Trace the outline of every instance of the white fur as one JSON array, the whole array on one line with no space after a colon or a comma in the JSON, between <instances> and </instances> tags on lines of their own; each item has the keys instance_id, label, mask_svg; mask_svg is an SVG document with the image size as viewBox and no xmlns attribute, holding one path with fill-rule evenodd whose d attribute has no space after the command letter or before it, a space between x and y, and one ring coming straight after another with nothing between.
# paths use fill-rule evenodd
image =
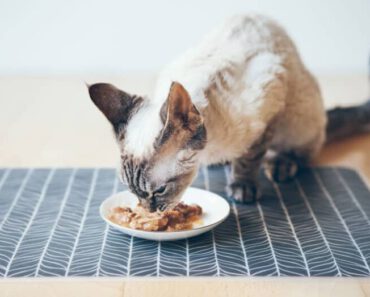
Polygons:
<instances>
[{"instance_id":1,"label":"white fur","mask_svg":"<svg viewBox=\"0 0 370 297\"><path fill-rule=\"evenodd\" d=\"M125 145L124 150L129 153L132 153L134 156L141 157L152 154L153 148L153 144L156 137L157 137L163 126L159 116L160 106L153 104L150 102L146 102L146 104L135 114L131 118L126 129L125 141Z\"/></svg>"},{"instance_id":2,"label":"white fur","mask_svg":"<svg viewBox=\"0 0 370 297\"><path fill-rule=\"evenodd\" d=\"M317 150L324 141L324 130L326 119L319 89L315 81L303 65L293 43L282 28L273 21L265 17L256 15L246 16L231 17L208 35L200 45L190 50L166 68L159 77L155 95L147 106L139 111L132 119L127 130L126 150L139 157L153 153L153 142L162 127L159 117L159 110L166 99L172 81L178 81L187 89L194 103L203 115L208 135L208 142L200 157L203 163L212 163L233 159L244 153L252 143L260 137L274 118L276 129L273 141L274 148L278 150L287 150L309 146L314 146L309 149Z\"/></svg>"}]
</instances>

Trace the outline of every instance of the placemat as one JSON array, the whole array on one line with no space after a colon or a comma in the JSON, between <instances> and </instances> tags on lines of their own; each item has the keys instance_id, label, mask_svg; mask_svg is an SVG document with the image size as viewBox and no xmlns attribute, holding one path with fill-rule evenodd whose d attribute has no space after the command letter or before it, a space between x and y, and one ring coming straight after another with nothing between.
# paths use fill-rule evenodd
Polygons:
<instances>
[{"instance_id":1,"label":"placemat","mask_svg":"<svg viewBox=\"0 0 370 297\"><path fill-rule=\"evenodd\" d=\"M107 168L73 169L20 169L2 168L0 172L0 277L84 276L281 276L370 276L370 191L355 171L341 168L316 168L302 171L293 182L282 184L272 184L261 175L262 198L254 205L237 205L230 201L232 211L225 222L212 231L194 238L171 242L154 242L127 236L108 227L99 217L98 210L100 203L108 196L115 192L124 190L124 186L118 182L115 170ZM230 168L219 166L201 169L193 186L211 190L225 197L225 187Z\"/></svg>"}]
</instances>

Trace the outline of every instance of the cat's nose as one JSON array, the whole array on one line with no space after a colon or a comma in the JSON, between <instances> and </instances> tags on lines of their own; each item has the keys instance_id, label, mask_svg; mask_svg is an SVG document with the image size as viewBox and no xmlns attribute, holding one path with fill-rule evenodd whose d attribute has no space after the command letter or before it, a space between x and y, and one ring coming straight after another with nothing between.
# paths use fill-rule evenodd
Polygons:
<instances>
[{"instance_id":1,"label":"cat's nose","mask_svg":"<svg viewBox=\"0 0 370 297\"><path fill-rule=\"evenodd\" d=\"M155 197L154 196L149 198L150 199L149 204L149 211L151 212L155 212L157 209L157 205Z\"/></svg>"}]
</instances>

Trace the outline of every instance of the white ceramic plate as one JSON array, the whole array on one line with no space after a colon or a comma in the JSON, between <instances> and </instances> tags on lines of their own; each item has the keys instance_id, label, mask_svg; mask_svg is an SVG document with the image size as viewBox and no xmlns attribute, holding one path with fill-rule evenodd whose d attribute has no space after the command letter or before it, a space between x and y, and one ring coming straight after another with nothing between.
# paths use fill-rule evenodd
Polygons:
<instances>
[{"instance_id":1,"label":"white ceramic plate","mask_svg":"<svg viewBox=\"0 0 370 297\"><path fill-rule=\"evenodd\" d=\"M203 208L202 222L190 230L168 232L160 231L147 231L137 230L121 226L110 221L108 218L109 213L111 209L118 206L125 207L129 207L133 208L137 205L138 201L134 194L128 191L123 191L112 196L103 201L100 207L100 215L109 225L118 230L129 235L150 240L162 241L177 240L192 237L206 232L212 229L224 221L230 212L230 207L226 200L217 194L207 191L195 188L188 188L185 192L181 200L182 201L187 204L195 203Z\"/></svg>"}]
</instances>

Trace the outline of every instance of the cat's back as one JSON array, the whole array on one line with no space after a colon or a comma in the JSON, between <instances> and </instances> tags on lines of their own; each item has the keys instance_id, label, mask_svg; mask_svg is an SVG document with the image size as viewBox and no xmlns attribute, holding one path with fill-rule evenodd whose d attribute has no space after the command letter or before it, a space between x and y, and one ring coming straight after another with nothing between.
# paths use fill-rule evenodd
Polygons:
<instances>
[{"instance_id":1,"label":"cat's back","mask_svg":"<svg viewBox=\"0 0 370 297\"><path fill-rule=\"evenodd\" d=\"M238 76L243 74L251 58L261 53L267 52L281 57L281 60L288 59L297 56L295 48L291 40L284 30L279 24L269 17L257 14L245 14L241 15L235 15L228 18L207 35L203 39L198 45L190 49L163 70L158 80L156 97L162 99L166 96L171 81L180 81L188 90L195 101L202 100L196 96L202 93L207 86L213 81L218 74L226 70L234 75L233 79L238 80Z\"/></svg>"},{"instance_id":2,"label":"cat's back","mask_svg":"<svg viewBox=\"0 0 370 297\"><path fill-rule=\"evenodd\" d=\"M221 65L226 62L231 63L244 64L248 59L257 54L266 51L280 54L294 49L294 45L285 31L279 24L269 17L257 14L246 14L244 15L235 15L228 18L207 35L203 39L199 45L191 49L175 61L171 66L175 68L188 67L193 67L200 64L201 61L214 63Z\"/></svg>"},{"instance_id":3,"label":"cat's back","mask_svg":"<svg viewBox=\"0 0 370 297\"><path fill-rule=\"evenodd\" d=\"M200 45L199 51L212 51L213 46L216 54L220 48L221 48L242 54L239 58L243 60L247 57L254 54L265 50L277 52L283 49L282 45L284 42L285 46L291 46L291 41L283 28L274 20L267 16L256 14L240 14L228 18L212 31L203 41ZM239 57L235 56L236 60Z\"/></svg>"}]
</instances>

